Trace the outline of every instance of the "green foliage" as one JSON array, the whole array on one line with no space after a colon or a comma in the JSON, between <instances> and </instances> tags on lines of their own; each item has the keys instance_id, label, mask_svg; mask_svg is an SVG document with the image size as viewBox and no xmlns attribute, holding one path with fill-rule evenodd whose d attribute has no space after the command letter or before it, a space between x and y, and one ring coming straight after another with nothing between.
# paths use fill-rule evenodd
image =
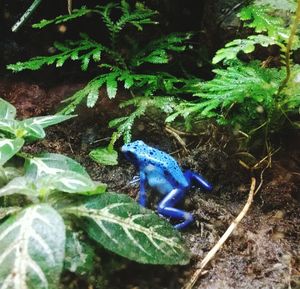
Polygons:
<instances>
[{"instance_id":1,"label":"green foliage","mask_svg":"<svg viewBox=\"0 0 300 289\"><path fill-rule=\"evenodd\" d=\"M134 39L120 35L129 27L134 27L140 32L145 25L158 23L153 19L158 13L146 7L138 1L134 7L124 0L107 3L109 4L92 8L83 7L74 10L71 15L62 15L50 20L43 20L32 27L41 28L51 24L58 24L82 17L88 14L95 14L100 17L105 24L111 40L109 45L104 45L81 33L81 39L77 41L66 41L62 43L53 43L57 51L54 55L36 57L24 62L19 62L6 66L16 72L27 69L36 70L45 65L54 65L59 68L67 61L80 61L82 70L87 70L91 60L98 64L99 74L95 77L82 89L66 100L67 104L59 113L64 114L71 114L81 102L86 101L87 107L93 107L97 102L99 95L99 90L105 85L107 96L111 99L116 97L118 90L121 86L131 91L131 95L146 96L145 103L148 96L174 96L185 93L184 89L178 91L178 87L184 86L188 80L180 79L157 68L144 69L141 74L141 67L146 64L155 65L168 64L172 57L171 53L180 53L186 49L186 41L190 38L190 34L183 34L175 33L153 40L141 45ZM112 123L112 127L116 127L117 131L113 136L112 145L118 137L124 135L124 140L129 141L131 135L130 130L135 119L144 114L146 110L139 106L132 114ZM120 15L116 20L113 15L116 10ZM149 102L154 103L150 98ZM147 108L151 106L147 104Z\"/></svg>"},{"instance_id":2,"label":"green foliage","mask_svg":"<svg viewBox=\"0 0 300 289\"><path fill-rule=\"evenodd\" d=\"M235 39L226 44L224 48L218 50L212 62L215 64L223 62L224 68L213 69L215 76L212 80L200 83L193 88L193 95L197 98L193 101L180 102L175 108L174 112L167 117L166 122L174 121L179 115L184 118L188 128L192 127L193 120L213 118L220 124L227 124L250 135L264 128L265 136L267 136L270 130L275 131L280 129L286 120L291 123L288 114L299 114L299 71L297 65L292 66L291 52L298 47L299 40L293 27L297 27L299 19L295 19L293 25L289 22L295 11L295 2L285 1L272 6L273 1L262 0L256 2L252 5L245 7L239 12L239 16L246 28L250 28L257 34L251 35L244 39ZM255 52L258 46L267 47L272 45L278 46L283 67L268 67L268 62L254 61L243 62L239 59L240 53L249 54ZM253 59L253 55L248 55L249 59ZM289 15L285 17L283 11Z\"/></svg>"},{"instance_id":3,"label":"green foliage","mask_svg":"<svg viewBox=\"0 0 300 289\"><path fill-rule=\"evenodd\" d=\"M11 64L6 67L16 72L19 72L27 69L32 70L39 70L42 66L55 64L56 67L62 67L67 60L80 61L81 63L81 69L86 72L91 59L98 63L101 59L102 52L105 52L107 48L98 43L90 38L85 34L81 34L81 39L77 41L67 41L64 43L55 42L54 47L59 53L47 57L43 56L35 57L28 61L24 62L18 62L15 64Z\"/></svg>"},{"instance_id":4,"label":"green foliage","mask_svg":"<svg viewBox=\"0 0 300 289\"><path fill-rule=\"evenodd\" d=\"M161 264L163 259L163 264L188 264L190 256L183 244L178 232L174 232L174 229L166 222L151 211L140 206L127 196L118 194L108 194L106 193L89 199L80 206L66 208L65 212L73 214L78 217L84 218L86 226L84 227L90 237L101 244L106 248L115 252L125 257L142 263Z\"/></svg>"},{"instance_id":5,"label":"green foliage","mask_svg":"<svg viewBox=\"0 0 300 289\"><path fill-rule=\"evenodd\" d=\"M138 262L156 264L186 264L189 260L190 256L179 233L166 221L149 210L142 208L132 199L124 195L106 192L106 185L92 180L84 168L76 161L60 154L44 153L38 156L30 156L20 153L19 157L24 158L24 165L22 170L11 167L0 167L0 257L1 265L0 288L58 288L60 275L64 269L79 274L89 274L94 264L95 248L90 245L89 238L105 248L120 255ZM41 130L45 127L64 120L66 116L59 116L55 118L49 117L37 117L22 121L27 123L29 128L32 124L40 126ZM21 140L20 147L24 142L24 138L5 139L5 143L1 146L1 163L4 164L6 160L14 155L9 149L14 148L17 141ZM15 108L3 100L0 111L1 117L8 122L12 121L17 126L18 122L14 120L16 113ZM86 232L85 238L78 239L78 230ZM11 206L18 197L22 200L17 206Z\"/></svg>"},{"instance_id":6,"label":"green foliage","mask_svg":"<svg viewBox=\"0 0 300 289\"><path fill-rule=\"evenodd\" d=\"M44 128L54 125L74 117L75 116L65 116L61 115L45 116L30 118L25 120L19 121L15 119L16 115L16 111L15 107L1 98L0 99L0 166L4 165L4 164L20 150L26 141L31 141L44 138L45 134Z\"/></svg>"}]
</instances>

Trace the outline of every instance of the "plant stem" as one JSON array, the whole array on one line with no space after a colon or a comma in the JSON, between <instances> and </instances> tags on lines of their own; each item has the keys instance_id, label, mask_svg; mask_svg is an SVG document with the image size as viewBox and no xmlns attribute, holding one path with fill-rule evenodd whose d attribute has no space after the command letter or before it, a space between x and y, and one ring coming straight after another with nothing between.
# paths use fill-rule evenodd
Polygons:
<instances>
[{"instance_id":1,"label":"plant stem","mask_svg":"<svg viewBox=\"0 0 300 289\"><path fill-rule=\"evenodd\" d=\"M13 26L11 30L13 31L11 32L17 32L20 27L26 22L31 15L37 8L41 2L43 0L35 0L22 16Z\"/></svg>"},{"instance_id":2,"label":"plant stem","mask_svg":"<svg viewBox=\"0 0 300 289\"><path fill-rule=\"evenodd\" d=\"M298 0L297 3L297 7L294 21L291 28L290 34L287 45L285 55L286 75L285 79L284 79L279 88L278 93L280 93L287 83L289 81L291 73L291 62L290 55L293 42L294 38L296 34L298 25L299 25L300 19L300 0Z\"/></svg>"}]
</instances>

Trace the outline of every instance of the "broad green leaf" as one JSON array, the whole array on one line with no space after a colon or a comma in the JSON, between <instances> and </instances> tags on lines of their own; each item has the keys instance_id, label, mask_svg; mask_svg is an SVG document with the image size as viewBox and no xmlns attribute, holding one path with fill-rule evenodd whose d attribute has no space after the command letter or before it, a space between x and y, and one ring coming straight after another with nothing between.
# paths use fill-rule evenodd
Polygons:
<instances>
[{"instance_id":1,"label":"broad green leaf","mask_svg":"<svg viewBox=\"0 0 300 289\"><path fill-rule=\"evenodd\" d=\"M14 139L8 139L4 138L6 139L0 139L0 166L2 166L4 164L19 151L22 147L24 143L24 140L20 138Z\"/></svg>"},{"instance_id":2,"label":"broad green leaf","mask_svg":"<svg viewBox=\"0 0 300 289\"><path fill-rule=\"evenodd\" d=\"M68 270L71 272L75 272L78 274L82 275L90 273L93 269L94 265L95 252L93 248L81 240L80 241L80 236L78 232L75 232L67 230L65 252L64 269Z\"/></svg>"},{"instance_id":3,"label":"broad green leaf","mask_svg":"<svg viewBox=\"0 0 300 289\"><path fill-rule=\"evenodd\" d=\"M60 123L69 119L75 117L75 115L52 115L48 116L43 116L31 118L24 120L23 122L26 126L30 127L32 125L38 125L42 127L42 128L46 128L52 125L54 125Z\"/></svg>"},{"instance_id":4,"label":"broad green leaf","mask_svg":"<svg viewBox=\"0 0 300 289\"><path fill-rule=\"evenodd\" d=\"M19 127L19 122L17 120L11 119L0 119L0 131L3 131L4 133L8 133L12 135L17 136L17 131ZM24 137L22 136L26 133L25 129L21 136L20 134L18 137Z\"/></svg>"},{"instance_id":5,"label":"broad green leaf","mask_svg":"<svg viewBox=\"0 0 300 289\"><path fill-rule=\"evenodd\" d=\"M7 184L7 183L13 179L22 175L23 171L20 169L13 167L4 167L0 166L0 188Z\"/></svg>"},{"instance_id":6,"label":"broad green leaf","mask_svg":"<svg viewBox=\"0 0 300 289\"><path fill-rule=\"evenodd\" d=\"M1 98L0 99L0 119L14 119L16 115L16 108L8 102Z\"/></svg>"},{"instance_id":7,"label":"broad green leaf","mask_svg":"<svg viewBox=\"0 0 300 289\"><path fill-rule=\"evenodd\" d=\"M42 139L43 138L47 135L46 134L42 126L38 124L30 124L25 122L27 121L23 121L21 122L20 123L20 128L23 128L25 131L26 132L23 137L30 140Z\"/></svg>"},{"instance_id":8,"label":"broad green leaf","mask_svg":"<svg viewBox=\"0 0 300 289\"><path fill-rule=\"evenodd\" d=\"M36 178L42 175L54 175L59 174L65 172L74 172L89 178L89 176L86 171L79 163L72 159L66 156L58 154L50 153L45 153L37 157L32 158L25 161L25 172L26 176L28 176L32 178Z\"/></svg>"},{"instance_id":9,"label":"broad green leaf","mask_svg":"<svg viewBox=\"0 0 300 289\"><path fill-rule=\"evenodd\" d=\"M54 289L58 288L58 283L63 264L65 245L65 227L62 218L54 209L49 206L44 204L32 206L11 217L0 226L0 289L38 289L42 288L46 289Z\"/></svg>"},{"instance_id":10,"label":"broad green leaf","mask_svg":"<svg viewBox=\"0 0 300 289\"><path fill-rule=\"evenodd\" d=\"M63 192L74 193L84 193L89 194L89 192L93 192L97 188L95 183L91 180L91 178L72 171L67 171L60 174L53 176L52 175L49 179L49 186L51 186L56 190Z\"/></svg>"},{"instance_id":11,"label":"broad green leaf","mask_svg":"<svg viewBox=\"0 0 300 289\"><path fill-rule=\"evenodd\" d=\"M38 196L39 193L37 188L37 184L29 180L28 178L24 177L16 177L9 182L3 187L0 190L0 197L15 194L20 194L29 196L34 197L34 196Z\"/></svg>"},{"instance_id":12,"label":"broad green leaf","mask_svg":"<svg viewBox=\"0 0 300 289\"><path fill-rule=\"evenodd\" d=\"M117 151L114 150L107 147L99 147L99 148L92 150L89 154L90 157L95 161L100 164L109 165L117 165L118 163L118 155Z\"/></svg>"},{"instance_id":13,"label":"broad green leaf","mask_svg":"<svg viewBox=\"0 0 300 289\"><path fill-rule=\"evenodd\" d=\"M88 198L86 202L79 205L67 208L63 211L67 213L73 214L84 219L84 225L83 229L87 231L88 235L108 249L120 255L132 260L143 263L158 264L188 264L190 256L178 231L173 228L167 221L161 218L151 211L141 207L137 203L127 196L122 194L109 193L105 193L100 195Z\"/></svg>"}]
</instances>

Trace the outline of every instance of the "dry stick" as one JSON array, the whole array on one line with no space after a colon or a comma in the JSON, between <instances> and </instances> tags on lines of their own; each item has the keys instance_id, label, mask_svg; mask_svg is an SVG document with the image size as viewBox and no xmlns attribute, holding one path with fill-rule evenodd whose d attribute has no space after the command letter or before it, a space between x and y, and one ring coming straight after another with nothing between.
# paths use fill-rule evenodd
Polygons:
<instances>
[{"instance_id":1,"label":"dry stick","mask_svg":"<svg viewBox=\"0 0 300 289\"><path fill-rule=\"evenodd\" d=\"M13 26L12 29L11 27L12 32L17 32L20 27L26 22L31 15L37 8L41 2L43 0L35 0L22 16Z\"/></svg>"},{"instance_id":2,"label":"dry stick","mask_svg":"<svg viewBox=\"0 0 300 289\"><path fill-rule=\"evenodd\" d=\"M253 200L253 199L255 192L256 180L253 176L251 179L251 185L247 202L242 210L236 218L231 224L223 235L215 245L208 253L205 258L204 258L200 264L200 268L197 269L191 278L189 282L183 289L192 289L195 284L200 276L202 272L205 267L212 259L229 237L246 214Z\"/></svg>"}]
</instances>

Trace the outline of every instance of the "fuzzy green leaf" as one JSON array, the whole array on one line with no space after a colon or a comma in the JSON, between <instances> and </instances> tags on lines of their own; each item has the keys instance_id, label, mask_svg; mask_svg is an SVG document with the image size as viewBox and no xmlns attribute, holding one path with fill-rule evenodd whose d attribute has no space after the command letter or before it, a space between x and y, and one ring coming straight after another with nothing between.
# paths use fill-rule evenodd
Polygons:
<instances>
[{"instance_id":1,"label":"fuzzy green leaf","mask_svg":"<svg viewBox=\"0 0 300 289\"><path fill-rule=\"evenodd\" d=\"M74 115L67 115L69 116L63 115L50 115L48 116L43 116L30 118L23 121L21 122L24 124L28 127L29 126L37 124L43 128L47 128L48 127L65 121L74 117L76 116Z\"/></svg>"},{"instance_id":2,"label":"fuzzy green leaf","mask_svg":"<svg viewBox=\"0 0 300 289\"><path fill-rule=\"evenodd\" d=\"M47 205L42 204L30 207L11 217L0 226L0 261L1 265L0 274L0 288L22 289L37 288L42 288L57 289L60 274L62 270L63 264L65 245L65 227L62 218L54 209Z\"/></svg>"},{"instance_id":3,"label":"fuzzy green leaf","mask_svg":"<svg viewBox=\"0 0 300 289\"><path fill-rule=\"evenodd\" d=\"M86 230L89 236L106 248L129 259L142 263L159 264L188 264L190 256L178 231L173 228L167 221L159 217L151 211L141 207L134 201L127 196L121 194L105 193L96 197L89 198L86 202L78 206L66 208L65 212L73 214L85 220L83 229Z\"/></svg>"},{"instance_id":4,"label":"fuzzy green leaf","mask_svg":"<svg viewBox=\"0 0 300 289\"><path fill-rule=\"evenodd\" d=\"M114 150L107 147L99 147L99 148L92 150L89 154L90 157L95 161L100 164L107 165L117 165L118 163L118 155L117 151Z\"/></svg>"},{"instance_id":5,"label":"fuzzy green leaf","mask_svg":"<svg viewBox=\"0 0 300 289\"><path fill-rule=\"evenodd\" d=\"M30 158L25 161L25 175L33 179L37 178L43 175L55 175L60 174L66 172L73 172L84 176L90 178L86 171L79 163L72 159L66 156L58 154L50 153L44 153L38 157Z\"/></svg>"},{"instance_id":6,"label":"fuzzy green leaf","mask_svg":"<svg viewBox=\"0 0 300 289\"><path fill-rule=\"evenodd\" d=\"M19 138L15 139L10 139L4 138L6 139L0 139L0 166L4 165L7 161L11 158L21 149L24 144L24 140Z\"/></svg>"},{"instance_id":7,"label":"fuzzy green leaf","mask_svg":"<svg viewBox=\"0 0 300 289\"><path fill-rule=\"evenodd\" d=\"M94 265L95 252L93 248L81 240L80 239L79 233L74 232L70 231L67 231L65 259L64 262L64 268L71 272L75 272L78 274L82 275L90 273L93 269Z\"/></svg>"},{"instance_id":8,"label":"fuzzy green leaf","mask_svg":"<svg viewBox=\"0 0 300 289\"><path fill-rule=\"evenodd\" d=\"M0 119L14 119L16 115L16 108L8 102L1 98L0 99Z\"/></svg>"}]
</instances>

